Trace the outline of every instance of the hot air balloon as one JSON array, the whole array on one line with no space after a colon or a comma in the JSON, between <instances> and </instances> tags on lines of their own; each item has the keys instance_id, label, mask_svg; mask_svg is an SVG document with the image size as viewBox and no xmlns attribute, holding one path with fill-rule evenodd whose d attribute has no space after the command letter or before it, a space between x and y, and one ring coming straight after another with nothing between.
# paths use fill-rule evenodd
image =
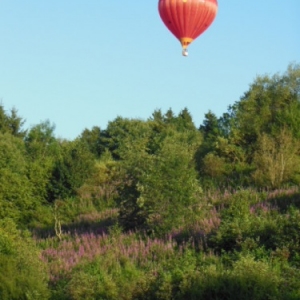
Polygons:
<instances>
[{"instance_id":1,"label":"hot air balloon","mask_svg":"<svg viewBox=\"0 0 300 300\"><path fill-rule=\"evenodd\" d=\"M182 46L182 54L186 57L188 54L187 47L207 29L213 22L217 14L218 6L217 0L159 0L158 5L159 14L164 24L180 42Z\"/></svg>"}]
</instances>

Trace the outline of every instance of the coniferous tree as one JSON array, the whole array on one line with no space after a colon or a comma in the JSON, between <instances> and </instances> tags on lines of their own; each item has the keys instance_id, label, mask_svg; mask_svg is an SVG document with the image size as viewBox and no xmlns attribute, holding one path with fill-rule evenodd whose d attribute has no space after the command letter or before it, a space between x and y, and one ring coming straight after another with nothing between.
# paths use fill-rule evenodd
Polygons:
<instances>
[{"instance_id":1,"label":"coniferous tree","mask_svg":"<svg viewBox=\"0 0 300 300\"><path fill-rule=\"evenodd\" d=\"M7 132L17 137L21 137L22 138L26 135L26 131L22 129L23 126L25 122L22 118L18 116L17 111L15 108L11 109L9 114L4 110L4 106L0 103L0 132L4 133Z\"/></svg>"},{"instance_id":2,"label":"coniferous tree","mask_svg":"<svg viewBox=\"0 0 300 300\"><path fill-rule=\"evenodd\" d=\"M89 150L86 144L78 140L76 140L71 142L67 141L62 141L60 145L60 155L55 161L50 180L50 184L48 192L48 199L51 203L57 199L63 199L77 195L78 190L93 173L94 172L95 162L93 154Z\"/></svg>"}]
</instances>

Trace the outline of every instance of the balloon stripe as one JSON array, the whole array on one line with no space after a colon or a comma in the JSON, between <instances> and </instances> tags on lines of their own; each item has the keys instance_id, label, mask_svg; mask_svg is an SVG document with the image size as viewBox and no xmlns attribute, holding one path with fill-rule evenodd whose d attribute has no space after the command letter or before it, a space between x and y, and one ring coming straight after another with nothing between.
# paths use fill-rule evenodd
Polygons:
<instances>
[{"instance_id":1,"label":"balloon stripe","mask_svg":"<svg viewBox=\"0 0 300 300\"><path fill-rule=\"evenodd\" d=\"M166 26L176 38L182 41L184 40L186 43L181 46L185 47L193 40L200 36L212 23L216 17L218 5L217 0L159 0L159 5L158 5L160 17Z\"/></svg>"}]
</instances>

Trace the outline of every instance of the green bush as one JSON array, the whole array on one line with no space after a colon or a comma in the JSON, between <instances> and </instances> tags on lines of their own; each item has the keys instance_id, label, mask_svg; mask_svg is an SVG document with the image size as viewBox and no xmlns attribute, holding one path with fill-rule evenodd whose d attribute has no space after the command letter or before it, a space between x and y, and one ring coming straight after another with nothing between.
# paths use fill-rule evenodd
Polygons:
<instances>
[{"instance_id":1,"label":"green bush","mask_svg":"<svg viewBox=\"0 0 300 300\"><path fill-rule=\"evenodd\" d=\"M218 230L215 235L210 238L210 246L214 248L219 251L223 250L228 251L234 250L240 248L240 244L246 236L247 236L251 229L251 224L253 217L250 213L250 207L252 202L253 204L256 200L256 195L251 191L242 191L232 195L227 201L228 203L221 213L221 224Z\"/></svg>"},{"instance_id":2,"label":"green bush","mask_svg":"<svg viewBox=\"0 0 300 300\"><path fill-rule=\"evenodd\" d=\"M90 300L100 300L104 299L117 300L121 299L125 300L138 299L142 299L145 292L148 288L150 282L146 276L146 272L136 266L135 263L125 258L120 258L118 259L112 254L105 257L96 259L92 262L80 266L73 271L72 277L67 286L68 295L70 299L79 300L83 299Z\"/></svg>"},{"instance_id":3,"label":"green bush","mask_svg":"<svg viewBox=\"0 0 300 300\"><path fill-rule=\"evenodd\" d=\"M274 241L274 245L278 248L286 248L289 253L288 253L290 260L300 266L300 210L294 207L290 207L285 215L281 216L280 220L278 222L279 231L277 235L273 237Z\"/></svg>"},{"instance_id":4,"label":"green bush","mask_svg":"<svg viewBox=\"0 0 300 300\"><path fill-rule=\"evenodd\" d=\"M45 266L41 261L39 257L39 253L36 248L30 237L16 229L15 224L9 219L0 220L0 299L5 300L43 300L49 298L49 293L47 285L47 272Z\"/></svg>"},{"instance_id":5,"label":"green bush","mask_svg":"<svg viewBox=\"0 0 300 300\"><path fill-rule=\"evenodd\" d=\"M226 267L218 260L207 265L203 261L201 266L192 266L188 269L180 271L176 266L167 272L162 272L158 278L155 286L157 291L153 293L151 299L158 299L165 300L170 299L221 300L225 299L232 300L238 299L255 300L281 299L281 295L288 294L283 291L281 294L280 289L281 278L278 270L267 263L262 261L256 261L250 256L241 257L230 267Z\"/></svg>"}]
</instances>

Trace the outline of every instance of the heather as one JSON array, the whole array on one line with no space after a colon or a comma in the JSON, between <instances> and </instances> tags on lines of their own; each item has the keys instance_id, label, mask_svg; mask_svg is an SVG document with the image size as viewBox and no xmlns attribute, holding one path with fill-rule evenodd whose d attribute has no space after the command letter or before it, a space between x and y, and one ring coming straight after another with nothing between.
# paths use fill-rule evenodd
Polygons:
<instances>
[{"instance_id":1,"label":"heather","mask_svg":"<svg viewBox=\"0 0 300 300\"><path fill-rule=\"evenodd\" d=\"M186 107L177 115L170 109L164 113L158 109L146 120L118 117L102 129L96 126L85 130L73 141L55 137L55 127L48 120L24 130L24 122L15 109L7 111L0 104L0 299L49 299L53 300L106 299L209 299L293 300L300 299L300 130L299 65L291 64L285 73L272 76L258 76L250 86L248 91L219 118L209 110L200 128L196 127Z\"/></svg>"},{"instance_id":2,"label":"heather","mask_svg":"<svg viewBox=\"0 0 300 300\"><path fill-rule=\"evenodd\" d=\"M300 192L296 187L283 190L274 190L270 192L259 192L251 190L224 192L222 196L220 191L204 197L207 202L206 213L183 226L175 227L163 237L156 237L143 231L123 231L118 224L117 213L111 223L106 223L105 219L111 218L112 214L110 209L105 213L80 216L76 230L72 225L71 230L66 227L60 241L54 234L45 238L34 237L41 250L41 260L48 266L50 277L49 282L53 299L126 299L236 299L235 297L246 299L297 299L300 295L300 272L299 267L300 235L299 206L295 205ZM88 220L92 226L80 225L82 219ZM99 227L92 227L93 222L98 222ZM100 224L106 224L100 231ZM282 201L286 203L283 208Z\"/></svg>"}]
</instances>

